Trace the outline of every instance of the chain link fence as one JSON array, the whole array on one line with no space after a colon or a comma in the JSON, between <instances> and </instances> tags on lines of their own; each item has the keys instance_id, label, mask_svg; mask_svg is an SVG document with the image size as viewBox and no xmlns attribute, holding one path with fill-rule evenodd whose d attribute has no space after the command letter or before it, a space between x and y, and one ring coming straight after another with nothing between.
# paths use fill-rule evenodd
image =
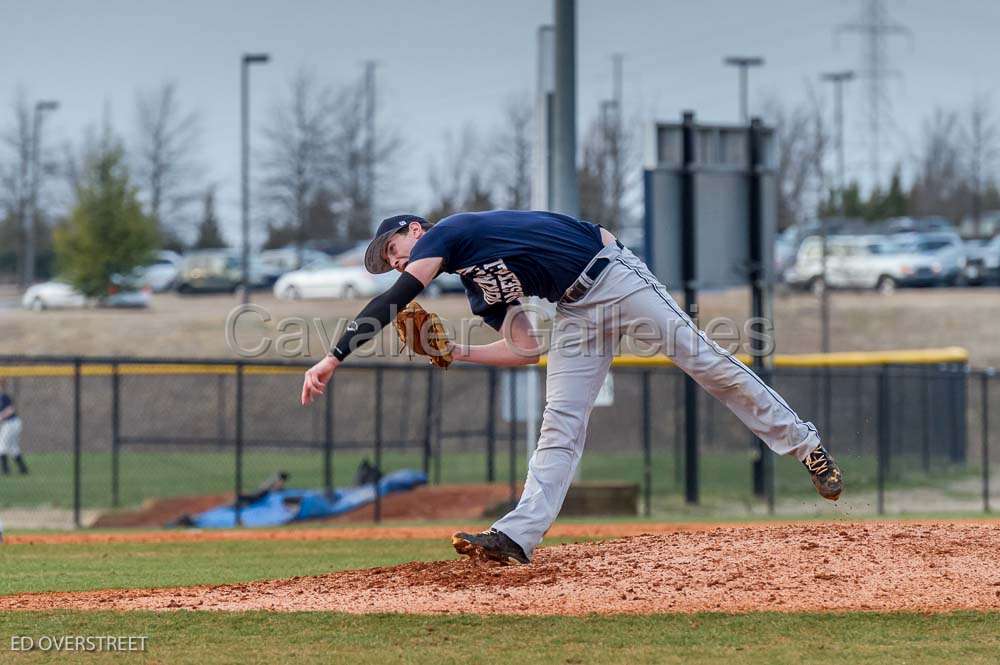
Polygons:
<instances>
[{"instance_id":1,"label":"chain link fence","mask_svg":"<svg viewBox=\"0 0 1000 665\"><path fill-rule=\"evenodd\" d=\"M544 368L508 370L459 365L444 371L416 364L351 363L339 369L323 399L306 409L298 404L305 363L218 362L116 358L0 357L0 370L23 424L21 443L29 473L22 476L14 466L0 480L0 508L8 525L83 526L108 509L136 507L153 498L203 497L218 504L246 494L278 470L288 472L296 487L327 489L351 485L363 459L385 473L404 468L423 470L432 484L503 483L515 499L544 403ZM925 364L773 368L769 381L804 418L814 422L845 471L847 489L840 505L853 514L896 512L967 512L987 509L1000 475L989 443L997 441L999 386L992 370L971 370L962 362ZM754 491L750 466L757 449L747 428L704 392L698 397L698 506L686 503L684 375L671 365L614 366L609 389L594 410L577 480L636 484L640 489L639 512L654 516L764 512L800 515L825 509L797 461L765 454L767 474L762 494ZM536 391L525 379L531 372L539 378Z\"/></svg>"}]
</instances>

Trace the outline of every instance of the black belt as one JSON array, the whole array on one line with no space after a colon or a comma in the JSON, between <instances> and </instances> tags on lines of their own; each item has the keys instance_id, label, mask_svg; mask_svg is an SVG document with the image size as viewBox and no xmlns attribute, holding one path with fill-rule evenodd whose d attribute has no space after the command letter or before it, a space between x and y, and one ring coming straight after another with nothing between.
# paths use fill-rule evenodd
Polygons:
<instances>
[{"instance_id":1,"label":"black belt","mask_svg":"<svg viewBox=\"0 0 1000 665\"><path fill-rule=\"evenodd\" d=\"M583 275L576 280L566 291L560 302L569 303L576 302L586 294L596 280L611 262L611 258L601 257L592 262ZM616 240L616 244L620 249L624 249L622 243Z\"/></svg>"}]
</instances>

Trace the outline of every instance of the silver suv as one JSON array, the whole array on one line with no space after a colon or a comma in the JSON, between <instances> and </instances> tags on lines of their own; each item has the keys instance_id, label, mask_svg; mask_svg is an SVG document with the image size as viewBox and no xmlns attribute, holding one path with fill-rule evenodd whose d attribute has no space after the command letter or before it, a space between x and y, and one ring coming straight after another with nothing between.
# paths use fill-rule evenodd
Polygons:
<instances>
[{"instance_id":1,"label":"silver suv","mask_svg":"<svg viewBox=\"0 0 1000 665\"><path fill-rule=\"evenodd\" d=\"M789 284L810 289L815 293L820 293L826 287L837 288L874 289L884 294L893 293L898 286L905 286L936 283L941 271L934 258L910 251L911 246L896 241L895 237L877 235L833 236L828 238L827 266L826 275L822 275L822 237L812 236L805 239L801 245L794 264L785 276Z\"/></svg>"}]
</instances>

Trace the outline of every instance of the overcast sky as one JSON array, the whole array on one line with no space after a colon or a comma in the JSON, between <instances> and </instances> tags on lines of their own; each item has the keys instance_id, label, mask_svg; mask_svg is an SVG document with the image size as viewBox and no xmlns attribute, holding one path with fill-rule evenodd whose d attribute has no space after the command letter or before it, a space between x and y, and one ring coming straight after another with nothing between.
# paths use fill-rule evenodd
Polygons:
<instances>
[{"instance_id":1,"label":"overcast sky","mask_svg":"<svg viewBox=\"0 0 1000 665\"><path fill-rule=\"evenodd\" d=\"M405 139L392 201L422 209L428 203L427 160L441 154L444 134L470 121L485 129L499 122L502 104L513 92L534 90L536 27L552 20L552 3L546 0L462 1L457 0L271 1L1 0L0 5L0 125L7 125L18 85L31 99L54 98L62 104L46 125L47 145L78 140L87 125L97 125L107 104L115 127L128 141L133 137L135 92L175 80L183 107L200 113L207 178L219 184L219 212L228 233L238 226L239 130L239 56L246 51L270 52L273 63L253 70L252 115L255 129L296 71L305 66L335 86L360 76L364 59L377 60L379 99L386 120ZM806 86L825 70L860 67L861 45L858 36L834 37L835 26L860 16L862 0L578 0L578 125L581 131L611 90L611 53L624 53L624 103L627 116L673 120L687 107L707 121L737 120L737 74L720 63L726 54L763 55L768 64L751 74L751 109L768 94L792 103L802 100ZM890 39L889 60L902 76L888 88L893 107L892 150L903 155L917 136L922 119L937 105L965 107L975 93L990 93L1000 102L999 2L995 0L889 0L890 15L912 31L913 39ZM862 84L854 83L847 93L848 165L860 174L867 157L862 120Z\"/></svg>"}]
</instances>

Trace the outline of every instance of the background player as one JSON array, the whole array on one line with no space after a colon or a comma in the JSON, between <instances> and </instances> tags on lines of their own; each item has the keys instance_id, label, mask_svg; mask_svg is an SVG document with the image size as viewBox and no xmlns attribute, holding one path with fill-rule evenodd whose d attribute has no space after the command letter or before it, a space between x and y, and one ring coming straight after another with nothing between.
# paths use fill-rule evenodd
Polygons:
<instances>
[{"instance_id":1,"label":"background player","mask_svg":"<svg viewBox=\"0 0 1000 665\"><path fill-rule=\"evenodd\" d=\"M729 409L777 454L791 454L805 464L820 495L835 501L842 489L841 471L822 446L815 426L801 420L782 398L747 367L713 342L692 322L641 260L598 225L548 211L498 211L454 214L433 226L415 215L402 215L383 220L366 252L365 267L374 274L394 269L402 273L394 285L366 306L325 358L306 372L301 397L303 405L322 393L333 372L350 352L379 333L397 311L410 302L442 271L461 275L473 312L503 334L503 339L484 345L455 345L454 359L502 367L537 363L538 346L526 314L516 306L524 296L539 296L557 304L548 359L545 408L537 447L529 463L527 479L518 505L488 530L478 534L457 533L452 541L461 554L477 555L508 563L527 563L561 507L584 446L590 413L621 335L642 325L646 342L652 330L663 352Z\"/></svg>"},{"instance_id":2,"label":"background player","mask_svg":"<svg viewBox=\"0 0 1000 665\"><path fill-rule=\"evenodd\" d=\"M9 474L9 458L13 458L21 474L27 474L28 470L20 449L20 437L22 429L22 422L16 412L12 398L7 392L7 381L6 377L0 377L0 472L5 475Z\"/></svg>"}]
</instances>

